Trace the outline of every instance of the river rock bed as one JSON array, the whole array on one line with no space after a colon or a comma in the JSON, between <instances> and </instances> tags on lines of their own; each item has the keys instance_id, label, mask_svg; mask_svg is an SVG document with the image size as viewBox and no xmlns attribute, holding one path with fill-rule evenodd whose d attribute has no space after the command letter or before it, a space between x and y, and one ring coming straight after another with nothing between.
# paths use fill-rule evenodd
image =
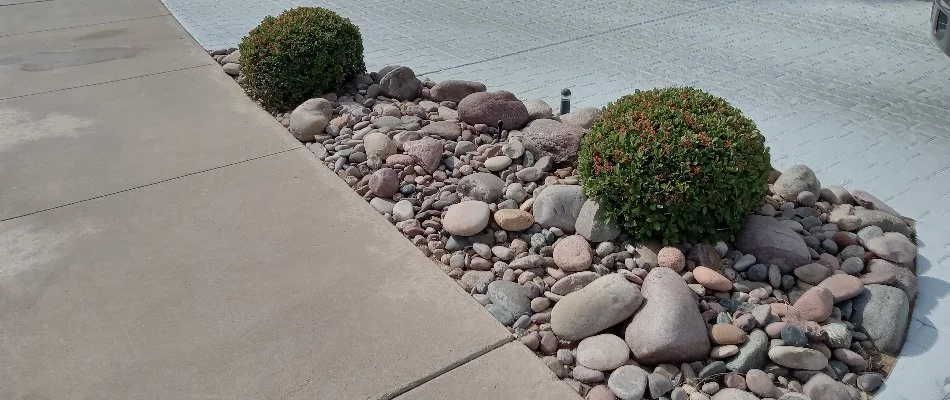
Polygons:
<instances>
[{"instance_id":1,"label":"river rock bed","mask_svg":"<svg viewBox=\"0 0 950 400\"><path fill-rule=\"evenodd\" d=\"M293 135L439 266L554 372L587 399L714 399L755 399L810 400L871 398L882 384L890 362L901 350L916 291L914 228L910 221L868 192L822 185L809 167L799 164L771 177L768 194L735 241L664 246L656 241L639 241L604 219L598 203L584 195L575 170L579 141L601 113L598 108L582 108L557 117L543 100L520 100L509 92L491 91L478 82L419 80L409 67L395 66L358 77L344 89L308 100L289 113L275 116ZM238 80L239 55L231 50L209 52Z\"/></svg>"}]
</instances>

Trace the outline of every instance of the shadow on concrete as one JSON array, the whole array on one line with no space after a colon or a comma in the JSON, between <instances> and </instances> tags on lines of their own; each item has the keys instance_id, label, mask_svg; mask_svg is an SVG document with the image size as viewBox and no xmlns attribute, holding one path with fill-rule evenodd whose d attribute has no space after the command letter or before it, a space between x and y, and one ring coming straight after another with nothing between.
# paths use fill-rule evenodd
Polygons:
<instances>
[{"instance_id":1,"label":"shadow on concrete","mask_svg":"<svg viewBox=\"0 0 950 400\"><path fill-rule=\"evenodd\" d=\"M930 350L937 341L940 333L935 324L928 316L935 310L939 302L950 294L950 283L935 277L921 275L932 267L932 263L926 256L918 255L917 260L917 295L913 303L912 319L909 324L907 336L900 356L917 356ZM923 242L918 241L920 247L924 246Z\"/></svg>"}]
</instances>

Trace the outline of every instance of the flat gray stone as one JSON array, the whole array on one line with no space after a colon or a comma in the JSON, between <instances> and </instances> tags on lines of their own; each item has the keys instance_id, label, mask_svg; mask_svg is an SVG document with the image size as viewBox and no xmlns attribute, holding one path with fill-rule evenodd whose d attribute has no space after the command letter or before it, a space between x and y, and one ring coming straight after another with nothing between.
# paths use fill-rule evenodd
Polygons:
<instances>
[{"instance_id":1,"label":"flat gray stone","mask_svg":"<svg viewBox=\"0 0 950 400\"><path fill-rule=\"evenodd\" d=\"M504 308L510 312L515 318L525 315L531 315L530 301L523 286L515 282L502 281L500 280L492 282L488 285L486 293L493 304Z\"/></svg>"}]
</instances>

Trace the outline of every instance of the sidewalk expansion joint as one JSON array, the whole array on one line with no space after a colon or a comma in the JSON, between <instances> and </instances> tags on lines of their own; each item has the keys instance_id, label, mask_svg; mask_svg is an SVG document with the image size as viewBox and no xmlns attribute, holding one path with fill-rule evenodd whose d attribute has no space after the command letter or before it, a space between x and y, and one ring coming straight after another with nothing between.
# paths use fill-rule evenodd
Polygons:
<instances>
[{"instance_id":1,"label":"sidewalk expansion joint","mask_svg":"<svg viewBox=\"0 0 950 400\"><path fill-rule=\"evenodd\" d=\"M390 400L402 395L424 384L452 371L513 341L512 336L505 336L507 337L483 349L457 361L428 375L411 382L400 388L390 393L384 394L377 399L384 400Z\"/></svg>"},{"instance_id":2,"label":"sidewalk expansion joint","mask_svg":"<svg viewBox=\"0 0 950 400\"><path fill-rule=\"evenodd\" d=\"M122 19L104 22L89 24L70 26L66 27L54 28L31 31L5 34L0 34L0 38L30 34L47 32L64 30L96 26L110 24L132 21L139 20L170 16L169 12L155 15L131 18Z\"/></svg>"},{"instance_id":3,"label":"sidewalk expansion joint","mask_svg":"<svg viewBox=\"0 0 950 400\"><path fill-rule=\"evenodd\" d=\"M5 7L21 5L28 4L36 3L49 2L53 0L33 0L31 1L24 1L16 3L8 4L0 4L0 7Z\"/></svg>"},{"instance_id":4,"label":"sidewalk expansion joint","mask_svg":"<svg viewBox=\"0 0 950 400\"><path fill-rule=\"evenodd\" d=\"M0 97L0 101L16 99L37 95L57 92L100 85L118 82L159 75L175 72L193 69L210 66L221 67L216 63L211 62L203 64L180 68L164 71L112 80L88 84L56 89L33 93L26 94L7 97Z\"/></svg>"},{"instance_id":5,"label":"sidewalk expansion joint","mask_svg":"<svg viewBox=\"0 0 950 400\"><path fill-rule=\"evenodd\" d=\"M179 179L188 177L237 165L297 150L310 150L302 146L279 151L272 153L222 165L169 178L150 183L137 186L72 202L39 210L11 217L0 219L0 222L3 222L66 207L73 205L103 198L144 188L161 184Z\"/></svg>"}]
</instances>

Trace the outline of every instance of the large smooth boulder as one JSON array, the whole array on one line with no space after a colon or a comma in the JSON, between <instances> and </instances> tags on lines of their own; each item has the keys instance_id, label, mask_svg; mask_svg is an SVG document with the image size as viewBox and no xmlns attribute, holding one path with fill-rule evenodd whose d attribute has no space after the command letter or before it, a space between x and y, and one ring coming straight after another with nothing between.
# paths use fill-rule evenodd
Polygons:
<instances>
[{"instance_id":1,"label":"large smooth boulder","mask_svg":"<svg viewBox=\"0 0 950 400\"><path fill-rule=\"evenodd\" d=\"M807 264L811 261L811 256L807 246L804 241L789 225L770 217L754 215L748 218L743 229L738 236L735 242L737 249L743 253L754 255L757 261L764 264L776 264L786 273L797 267Z\"/></svg>"},{"instance_id":2,"label":"large smooth boulder","mask_svg":"<svg viewBox=\"0 0 950 400\"><path fill-rule=\"evenodd\" d=\"M481 92L488 90L484 84L477 82L461 80L447 80L436 83L429 91L431 99L438 102L447 101L458 103L466 97L474 93Z\"/></svg>"},{"instance_id":3,"label":"large smooth boulder","mask_svg":"<svg viewBox=\"0 0 950 400\"><path fill-rule=\"evenodd\" d=\"M901 289L890 286L874 284L865 285L864 292L852 300L853 310L851 320L855 325L862 326L876 346L886 353L897 356L903 344L910 315L910 303L908 297Z\"/></svg>"},{"instance_id":4,"label":"large smooth boulder","mask_svg":"<svg viewBox=\"0 0 950 400\"><path fill-rule=\"evenodd\" d=\"M610 241L616 238L621 232L620 227L615 223L608 220L604 215L603 209L594 199L587 199L583 204L579 212L575 225L575 232L591 242L601 242Z\"/></svg>"},{"instance_id":5,"label":"large smooth boulder","mask_svg":"<svg viewBox=\"0 0 950 400\"><path fill-rule=\"evenodd\" d=\"M294 137L302 142L311 142L315 140L315 136L323 133L331 118L333 110L332 102L322 98L313 98L302 103L291 112L290 118L289 130Z\"/></svg>"},{"instance_id":6,"label":"large smooth boulder","mask_svg":"<svg viewBox=\"0 0 950 400\"><path fill-rule=\"evenodd\" d=\"M504 91L496 91L492 92L478 92L467 96L458 103L458 110L460 119L469 124L484 124L495 127L500 120L503 125L503 129L512 130L523 128L528 120L528 112L523 102L510 92Z\"/></svg>"},{"instance_id":7,"label":"large smooth boulder","mask_svg":"<svg viewBox=\"0 0 950 400\"><path fill-rule=\"evenodd\" d=\"M800 192L807 191L818 195L821 188L820 183L815 174L808 166L799 164L791 167L780 175L773 185L772 189L774 193L779 195L788 200L795 200Z\"/></svg>"},{"instance_id":8,"label":"large smooth boulder","mask_svg":"<svg viewBox=\"0 0 950 400\"><path fill-rule=\"evenodd\" d=\"M582 107L571 112L560 116L560 121L564 123L580 127L584 129L589 129L594 123L602 114L602 109L593 107Z\"/></svg>"},{"instance_id":9,"label":"large smooth boulder","mask_svg":"<svg viewBox=\"0 0 950 400\"><path fill-rule=\"evenodd\" d=\"M583 128L549 119L537 119L528 124L522 131L524 146L534 154L551 157L556 162L572 162L576 160L581 141L587 131Z\"/></svg>"},{"instance_id":10,"label":"large smooth boulder","mask_svg":"<svg viewBox=\"0 0 950 400\"><path fill-rule=\"evenodd\" d=\"M583 288L565 296L555 304L551 312L551 327L557 337L567 340L579 340L594 335L623 321L633 315L643 302L643 298L638 287L619 274L609 274L595 280Z\"/></svg>"},{"instance_id":11,"label":"large smooth boulder","mask_svg":"<svg viewBox=\"0 0 950 400\"><path fill-rule=\"evenodd\" d=\"M580 185L554 185L546 188L536 195L533 205L533 214L536 222L544 228L556 227L568 232L573 232L581 209L586 199Z\"/></svg>"},{"instance_id":12,"label":"large smooth boulder","mask_svg":"<svg viewBox=\"0 0 950 400\"><path fill-rule=\"evenodd\" d=\"M457 185L457 190L459 194L472 199L493 203L502 197L504 189L504 181L497 176L489 173L474 173L461 179Z\"/></svg>"},{"instance_id":13,"label":"large smooth boulder","mask_svg":"<svg viewBox=\"0 0 950 400\"><path fill-rule=\"evenodd\" d=\"M381 79L379 84L381 93L388 97L400 100L412 100L421 96L423 84L415 75L411 68L403 66L398 66L388 71Z\"/></svg>"},{"instance_id":14,"label":"large smooth boulder","mask_svg":"<svg viewBox=\"0 0 950 400\"><path fill-rule=\"evenodd\" d=\"M711 347L705 323L699 311L694 293L679 274L669 268L653 268L643 281L642 291L645 302L644 306L636 313L625 331L625 339L639 362L652 365L666 363L677 363L704 360L709 354Z\"/></svg>"}]
</instances>

